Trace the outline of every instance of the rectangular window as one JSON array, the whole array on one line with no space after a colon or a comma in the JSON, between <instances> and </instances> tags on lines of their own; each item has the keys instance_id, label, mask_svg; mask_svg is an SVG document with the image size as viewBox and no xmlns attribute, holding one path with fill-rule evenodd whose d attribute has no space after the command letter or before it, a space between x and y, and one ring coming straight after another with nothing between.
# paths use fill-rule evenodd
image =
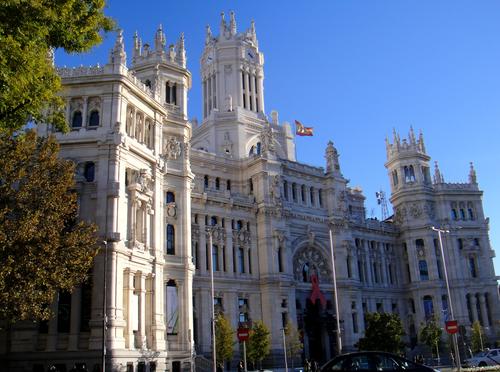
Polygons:
<instances>
[{"instance_id":1,"label":"rectangular window","mask_svg":"<svg viewBox=\"0 0 500 372\"><path fill-rule=\"evenodd\" d=\"M352 315L353 332L354 333L358 333L358 329L357 314L356 312L353 312Z\"/></svg>"},{"instance_id":2,"label":"rectangular window","mask_svg":"<svg viewBox=\"0 0 500 372\"><path fill-rule=\"evenodd\" d=\"M213 245L212 248L212 261L213 271L219 271L219 249L217 245Z\"/></svg>"},{"instance_id":3,"label":"rectangular window","mask_svg":"<svg viewBox=\"0 0 500 372\"><path fill-rule=\"evenodd\" d=\"M175 255L175 229L173 225L169 224L167 224L166 229L166 254L169 255Z\"/></svg>"},{"instance_id":4,"label":"rectangular window","mask_svg":"<svg viewBox=\"0 0 500 372\"><path fill-rule=\"evenodd\" d=\"M238 251L238 269L239 273L245 273L244 258L244 252L243 248L239 248Z\"/></svg>"}]
</instances>

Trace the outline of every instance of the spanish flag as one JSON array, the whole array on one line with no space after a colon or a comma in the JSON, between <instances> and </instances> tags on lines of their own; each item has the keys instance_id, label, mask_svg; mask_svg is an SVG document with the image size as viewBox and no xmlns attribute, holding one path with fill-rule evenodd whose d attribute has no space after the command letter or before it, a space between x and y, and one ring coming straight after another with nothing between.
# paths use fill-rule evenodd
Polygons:
<instances>
[{"instance_id":1,"label":"spanish flag","mask_svg":"<svg viewBox=\"0 0 500 372\"><path fill-rule=\"evenodd\" d=\"M295 120L296 128L296 135L301 136L313 136L313 127L306 127L303 125L297 120Z\"/></svg>"}]
</instances>

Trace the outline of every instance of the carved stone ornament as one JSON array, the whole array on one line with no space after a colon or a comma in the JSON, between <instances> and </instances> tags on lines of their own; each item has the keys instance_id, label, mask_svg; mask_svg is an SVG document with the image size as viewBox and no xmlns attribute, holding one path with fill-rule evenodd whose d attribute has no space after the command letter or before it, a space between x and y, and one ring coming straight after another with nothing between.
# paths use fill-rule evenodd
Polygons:
<instances>
[{"instance_id":1,"label":"carved stone ornament","mask_svg":"<svg viewBox=\"0 0 500 372\"><path fill-rule=\"evenodd\" d=\"M274 138L274 133L273 129L269 126L266 126L264 130L261 132L260 139L262 147L262 151L263 153L268 152L273 152L275 151Z\"/></svg>"},{"instance_id":2,"label":"carved stone ornament","mask_svg":"<svg viewBox=\"0 0 500 372\"><path fill-rule=\"evenodd\" d=\"M311 274L317 274L320 283L327 283L332 281L329 266L329 262L316 247L307 247L298 251L294 257L293 262L294 278L298 281L303 282L304 268Z\"/></svg>"},{"instance_id":3,"label":"carved stone ornament","mask_svg":"<svg viewBox=\"0 0 500 372\"><path fill-rule=\"evenodd\" d=\"M175 137L171 137L166 140L163 151L164 156L168 159L177 159L177 158L181 153L181 144Z\"/></svg>"},{"instance_id":4,"label":"carved stone ornament","mask_svg":"<svg viewBox=\"0 0 500 372\"><path fill-rule=\"evenodd\" d=\"M177 208L175 204L176 203L169 203L166 207L166 213L168 217L175 218L177 213Z\"/></svg>"},{"instance_id":5,"label":"carved stone ornament","mask_svg":"<svg viewBox=\"0 0 500 372\"><path fill-rule=\"evenodd\" d=\"M410 207L410 209L409 211L411 216L416 219L420 218L422 214L422 208L417 203L413 203Z\"/></svg>"}]
</instances>

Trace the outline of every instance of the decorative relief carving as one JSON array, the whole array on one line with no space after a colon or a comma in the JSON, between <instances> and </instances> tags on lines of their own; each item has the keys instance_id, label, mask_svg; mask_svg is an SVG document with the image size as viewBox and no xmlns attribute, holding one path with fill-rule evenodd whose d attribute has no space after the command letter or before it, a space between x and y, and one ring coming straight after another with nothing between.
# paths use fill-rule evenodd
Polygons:
<instances>
[{"instance_id":1,"label":"decorative relief carving","mask_svg":"<svg viewBox=\"0 0 500 372\"><path fill-rule=\"evenodd\" d=\"M307 247L300 250L294 257L293 263L294 273L294 278L298 281L302 282L312 274L316 274L321 282L331 282L330 270L328 266L329 262L316 247ZM306 277L304 277L305 271L306 273Z\"/></svg>"},{"instance_id":2,"label":"decorative relief carving","mask_svg":"<svg viewBox=\"0 0 500 372\"><path fill-rule=\"evenodd\" d=\"M274 137L275 135L273 130L268 124L261 133L260 135L260 139L262 147L262 153L267 153L265 152L273 153L275 150Z\"/></svg>"},{"instance_id":3,"label":"decorative relief carving","mask_svg":"<svg viewBox=\"0 0 500 372\"><path fill-rule=\"evenodd\" d=\"M174 137L169 137L166 141L164 145L163 154L168 160L174 159L175 160L181 153L181 143Z\"/></svg>"}]
</instances>

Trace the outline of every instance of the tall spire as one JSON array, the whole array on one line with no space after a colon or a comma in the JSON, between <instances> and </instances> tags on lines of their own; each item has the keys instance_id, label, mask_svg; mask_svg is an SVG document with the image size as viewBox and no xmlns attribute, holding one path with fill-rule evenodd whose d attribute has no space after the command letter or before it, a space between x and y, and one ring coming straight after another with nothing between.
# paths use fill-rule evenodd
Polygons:
<instances>
[{"instance_id":1,"label":"tall spire","mask_svg":"<svg viewBox=\"0 0 500 372\"><path fill-rule=\"evenodd\" d=\"M220 30L219 34L220 36L224 35L227 27L225 19L225 15L224 12L221 12Z\"/></svg>"},{"instance_id":2,"label":"tall spire","mask_svg":"<svg viewBox=\"0 0 500 372\"><path fill-rule=\"evenodd\" d=\"M235 16L235 15L234 11L231 11L230 14L230 32L231 36L232 36L236 35L237 31Z\"/></svg>"},{"instance_id":3,"label":"tall spire","mask_svg":"<svg viewBox=\"0 0 500 372\"><path fill-rule=\"evenodd\" d=\"M115 44L113 50L111 51L110 62L114 64L117 64L126 65L126 55L123 38L123 30L119 29Z\"/></svg>"},{"instance_id":4,"label":"tall spire","mask_svg":"<svg viewBox=\"0 0 500 372\"><path fill-rule=\"evenodd\" d=\"M473 162L470 162L470 166L469 177L469 183L473 184L477 184L477 177L476 172L474 168Z\"/></svg>"},{"instance_id":5,"label":"tall spire","mask_svg":"<svg viewBox=\"0 0 500 372\"><path fill-rule=\"evenodd\" d=\"M142 47L141 43L142 44L137 31L135 31L133 39L134 44L133 51L133 63L140 55L141 57L142 50L141 52Z\"/></svg>"},{"instance_id":6,"label":"tall spire","mask_svg":"<svg viewBox=\"0 0 500 372\"><path fill-rule=\"evenodd\" d=\"M207 23L206 28L205 45L209 44L212 39L213 38L211 28Z\"/></svg>"},{"instance_id":7,"label":"tall spire","mask_svg":"<svg viewBox=\"0 0 500 372\"><path fill-rule=\"evenodd\" d=\"M422 130L420 130L419 135L419 139L418 143L420 148L420 150L422 153L426 153L426 151L424 141L423 134Z\"/></svg>"},{"instance_id":8,"label":"tall spire","mask_svg":"<svg viewBox=\"0 0 500 372\"><path fill-rule=\"evenodd\" d=\"M416 143L415 132L414 134L413 126L410 126L409 139L409 141L411 145L415 145Z\"/></svg>"},{"instance_id":9,"label":"tall spire","mask_svg":"<svg viewBox=\"0 0 500 372\"><path fill-rule=\"evenodd\" d=\"M180 66L185 67L186 65L186 57L184 37L184 33L181 33L179 40L178 39L176 50L177 48L176 61Z\"/></svg>"},{"instance_id":10,"label":"tall spire","mask_svg":"<svg viewBox=\"0 0 500 372\"><path fill-rule=\"evenodd\" d=\"M163 32L162 25L160 24L157 30L155 37L155 50L159 52L163 51L165 47L166 43L166 38L164 33Z\"/></svg>"},{"instance_id":11,"label":"tall spire","mask_svg":"<svg viewBox=\"0 0 500 372\"><path fill-rule=\"evenodd\" d=\"M434 183L437 184L444 183L444 180L442 175L439 169L438 163L439 162L435 161L434 178Z\"/></svg>"}]
</instances>

